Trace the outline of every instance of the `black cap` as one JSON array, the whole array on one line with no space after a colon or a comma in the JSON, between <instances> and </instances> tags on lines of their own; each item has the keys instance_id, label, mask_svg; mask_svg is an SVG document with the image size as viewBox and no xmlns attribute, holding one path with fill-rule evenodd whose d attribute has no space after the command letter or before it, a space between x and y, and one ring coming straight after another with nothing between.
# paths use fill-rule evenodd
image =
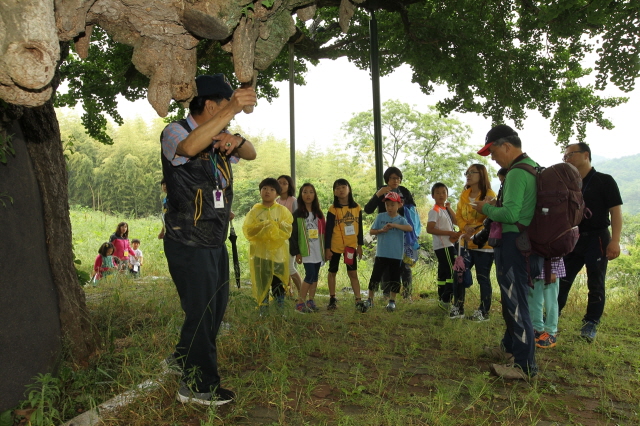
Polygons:
<instances>
[{"instance_id":1,"label":"black cap","mask_svg":"<svg viewBox=\"0 0 640 426\"><path fill-rule=\"evenodd\" d=\"M196 78L197 96L218 96L229 100L234 92L231 86L225 75L221 73L211 75L201 75Z\"/></svg>"},{"instance_id":2,"label":"black cap","mask_svg":"<svg viewBox=\"0 0 640 426\"><path fill-rule=\"evenodd\" d=\"M478 151L478 154L482 156L488 156L490 153L489 148L495 141L505 137L512 136L518 136L518 133L508 126L503 124L493 127L487 134L485 140L485 145L482 149Z\"/></svg>"}]
</instances>

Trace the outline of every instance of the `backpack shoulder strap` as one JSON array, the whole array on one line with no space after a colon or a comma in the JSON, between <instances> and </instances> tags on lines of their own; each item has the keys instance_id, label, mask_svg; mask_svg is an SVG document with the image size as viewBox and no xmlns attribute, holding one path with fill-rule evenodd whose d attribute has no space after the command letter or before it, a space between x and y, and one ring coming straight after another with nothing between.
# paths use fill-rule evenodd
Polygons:
<instances>
[{"instance_id":1,"label":"backpack shoulder strap","mask_svg":"<svg viewBox=\"0 0 640 426\"><path fill-rule=\"evenodd\" d=\"M516 168L522 169L530 173L535 176L538 174L540 167L538 164L537 167L532 166L529 164L519 162L511 166L509 170Z\"/></svg>"},{"instance_id":2,"label":"backpack shoulder strap","mask_svg":"<svg viewBox=\"0 0 640 426\"><path fill-rule=\"evenodd\" d=\"M192 129L189 125L186 119L182 119L177 121L175 122L179 124L189 133L193 130Z\"/></svg>"}]
</instances>

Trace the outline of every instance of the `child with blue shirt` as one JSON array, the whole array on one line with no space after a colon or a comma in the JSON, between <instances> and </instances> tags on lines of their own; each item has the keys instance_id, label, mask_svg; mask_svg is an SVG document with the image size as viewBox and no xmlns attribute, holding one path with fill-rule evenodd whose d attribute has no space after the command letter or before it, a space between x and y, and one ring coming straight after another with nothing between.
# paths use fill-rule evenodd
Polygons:
<instances>
[{"instance_id":1,"label":"child with blue shirt","mask_svg":"<svg viewBox=\"0 0 640 426\"><path fill-rule=\"evenodd\" d=\"M376 235L378 242L376 250L376 256L369 284L369 291L368 306L372 309L374 294L379 288L384 272L388 273L389 280L390 298L386 308L390 313L396 309L395 298L400 291L400 280L402 269L402 260L404 252L404 233L414 230L404 217L398 214L398 210L402 205L402 200L397 192L387 192L384 201L386 211L377 215L370 231L370 235Z\"/></svg>"}]
</instances>

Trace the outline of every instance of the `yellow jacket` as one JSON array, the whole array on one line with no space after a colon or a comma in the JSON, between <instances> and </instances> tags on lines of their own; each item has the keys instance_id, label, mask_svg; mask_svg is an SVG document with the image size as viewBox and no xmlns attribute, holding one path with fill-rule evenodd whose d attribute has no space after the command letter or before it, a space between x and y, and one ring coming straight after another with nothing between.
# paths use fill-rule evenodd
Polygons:
<instances>
[{"instance_id":1,"label":"yellow jacket","mask_svg":"<svg viewBox=\"0 0 640 426\"><path fill-rule=\"evenodd\" d=\"M471 188L467 188L461 195L457 205L456 216L457 224L461 232L464 232L466 226L471 226L475 227L479 226L474 232L475 235L483 229L482 223L487 216L474 210L469 204L471 202L470 199ZM468 240L468 249L478 249L478 246ZM494 191L488 188L486 196L497 197ZM493 247L485 245L482 249L489 249Z\"/></svg>"},{"instance_id":2,"label":"yellow jacket","mask_svg":"<svg viewBox=\"0 0 640 426\"><path fill-rule=\"evenodd\" d=\"M249 256L251 277L253 285L253 294L259 306L269 293L273 276L277 276L286 288L289 278L289 240L292 230L293 216L287 208L275 202L270 208L258 202L250 211L245 218L243 226L243 232L250 244Z\"/></svg>"}]
</instances>

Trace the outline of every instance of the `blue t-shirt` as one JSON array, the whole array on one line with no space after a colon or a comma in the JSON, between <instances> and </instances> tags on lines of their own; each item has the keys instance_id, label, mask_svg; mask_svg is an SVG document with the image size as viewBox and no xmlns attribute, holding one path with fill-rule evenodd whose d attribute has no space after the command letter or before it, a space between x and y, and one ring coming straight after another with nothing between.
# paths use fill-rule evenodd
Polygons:
<instances>
[{"instance_id":1,"label":"blue t-shirt","mask_svg":"<svg viewBox=\"0 0 640 426\"><path fill-rule=\"evenodd\" d=\"M404 252L404 231L396 228L392 228L388 232L379 234L377 236L377 243L376 256L402 260ZM386 224L391 223L402 225L408 225L407 220L399 214L392 218L387 212L377 214L371 229L382 229Z\"/></svg>"}]
</instances>

